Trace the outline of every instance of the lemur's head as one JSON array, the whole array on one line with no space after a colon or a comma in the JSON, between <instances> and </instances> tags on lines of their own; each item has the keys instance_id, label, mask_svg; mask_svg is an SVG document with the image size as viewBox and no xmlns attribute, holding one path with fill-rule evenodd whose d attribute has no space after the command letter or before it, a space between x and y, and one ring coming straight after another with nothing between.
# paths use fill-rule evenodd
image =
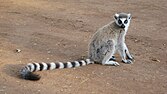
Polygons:
<instances>
[{"instance_id":1,"label":"lemur's head","mask_svg":"<svg viewBox=\"0 0 167 94\"><path fill-rule=\"evenodd\" d=\"M131 18L131 14L123 13L121 13L117 14L117 12L114 16L115 22L119 27L124 28L129 26Z\"/></svg>"}]
</instances>

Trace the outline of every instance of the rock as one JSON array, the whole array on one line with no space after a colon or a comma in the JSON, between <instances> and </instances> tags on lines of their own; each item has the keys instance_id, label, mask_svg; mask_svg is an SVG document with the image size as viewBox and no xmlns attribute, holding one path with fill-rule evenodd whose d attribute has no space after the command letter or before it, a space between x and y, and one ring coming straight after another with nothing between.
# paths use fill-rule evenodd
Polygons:
<instances>
[{"instance_id":1,"label":"rock","mask_svg":"<svg viewBox=\"0 0 167 94\"><path fill-rule=\"evenodd\" d=\"M50 52L52 51L47 51L48 54L52 53Z\"/></svg>"},{"instance_id":2,"label":"rock","mask_svg":"<svg viewBox=\"0 0 167 94\"><path fill-rule=\"evenodd\" d=\"M38 44L36 43L32 44L35 46Z\"/></svg>"},{"instance_id":3,"label":"rock","mask_svg":"<svg viewBox=\"0 0 167 94\"><path fill-rule=\"evenodd\" d=\"M155 58L153 58L152 61L160 62L160 60Z\"/></svg>"},{"instance_id":4,"label":"rock","mask_svg":"<svg viewBox=\"0 0 167 94\"><path fill-rule=\"evenodd\" d=\"M20 49L16 49L16 52L19 53L22 51Z\"/></svg>"}]
</instances>

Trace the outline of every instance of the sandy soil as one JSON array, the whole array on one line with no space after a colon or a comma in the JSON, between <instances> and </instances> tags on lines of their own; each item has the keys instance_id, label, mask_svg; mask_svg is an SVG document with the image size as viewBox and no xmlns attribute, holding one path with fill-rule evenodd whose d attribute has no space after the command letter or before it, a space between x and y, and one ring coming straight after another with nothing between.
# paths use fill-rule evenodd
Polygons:
<instances>
[{"instance_id":1,"label":"sandy soil","mask_svg":"<svg viewBox=\"0 0 167 94\"><path fill-rule=\"evenodd\" d=\"M0 94L167 94L167 31L167 7L166 0L129 0L125 1L119 0L0 0ZM126 37L126 41L131 52L135 56L135 60L134 64L128 65L120 62L120 57L116 58L121 65L118 67L108 66L104 66L96 64L78 68L38 72L42 76L41 80L34 82L21 79L18 76L18 70L29 62L33 62L72 61L87 55L87 46L93 33L99 28L113 20L113 15L117 12L130 12L133 17L128 33ZM20 53L15 52L16 49L21 49Z\"/></svg>"}]
</instances>

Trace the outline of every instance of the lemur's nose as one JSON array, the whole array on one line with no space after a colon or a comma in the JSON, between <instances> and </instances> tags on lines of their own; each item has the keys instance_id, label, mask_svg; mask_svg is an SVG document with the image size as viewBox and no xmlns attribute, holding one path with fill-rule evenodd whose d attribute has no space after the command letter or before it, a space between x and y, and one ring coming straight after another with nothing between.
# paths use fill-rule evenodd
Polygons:
<instances>
[{"instance_id":1,"label":"lemur's nose","mask_svg":"<svg viewBox=\"0 0 167 94\"><path fill-rule=\"evenodd\" d=\"M122 23L121 28L125 28L125 25L123 24Z\"/></svg>"}]
</instances>

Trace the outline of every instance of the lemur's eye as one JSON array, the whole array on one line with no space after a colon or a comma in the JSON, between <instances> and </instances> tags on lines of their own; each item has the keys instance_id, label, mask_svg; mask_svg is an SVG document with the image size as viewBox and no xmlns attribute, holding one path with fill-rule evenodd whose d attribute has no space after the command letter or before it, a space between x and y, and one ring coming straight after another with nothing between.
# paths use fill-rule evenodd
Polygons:
<instances>
[{"instance_id":1,"label":"lemur's eye","mask_svg":"<svg viewBox=\"0 0 167 94\"><path fill-rule=\"evenodd\" d=\"M119 18L118 23L118 24L122 24L122 22Z\"/></svg>"},{"instance_id":2,"label":"lemur's eye","mask_svg":"<svg viewBox=\"0 0 167 94\"><path fill-rule=\"evenodd\" d=\"M128 20L125 20L124 23L127 24L128 22Z\"/></svg>"}]
</instances>

